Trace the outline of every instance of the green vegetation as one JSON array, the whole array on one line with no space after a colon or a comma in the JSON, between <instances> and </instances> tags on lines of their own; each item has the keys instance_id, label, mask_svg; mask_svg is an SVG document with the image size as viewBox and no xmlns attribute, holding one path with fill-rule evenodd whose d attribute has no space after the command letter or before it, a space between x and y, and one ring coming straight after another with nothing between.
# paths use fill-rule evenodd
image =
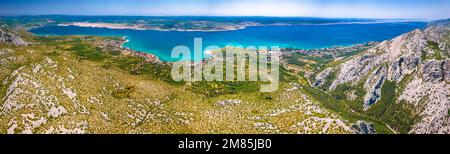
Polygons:
<instances>
[{"instance_id":1,"label":"green vegetation","mask_svg":"<svg viewBox=\"0 0 450 154\"><path fill-rule=\"evenodd\" d=\"M3 99L5 97L8 87L4 86L0 86L0 99ZM4 81L6 79L3 78L0 80ZM2 76L0 77L3 77L3 73ZM9 82L8 84L10 84Z\"/></svg>"},{"instance_id":2,"label":"green vegetation","mask_svg":"<svg viewBox=\"0 0 450 154\"><path fill-rule=\"evenodd\" d=\"M382 117L382 116L387 108L388 110L388 106L394 104L395 102L395 97L396 83L392 81L386 80L382 86L381 91L381 96L382 96L378 102L373 105L372 106L368 111L368 114L373 116L376 117Z\"/></svg>"},{"instance_id":3,"label":"green vegetation","mask_svg":"<svg viewBox=\"0 0 450 154\"><path fill-rule=\"evenodd\" d=\"M329 92L329 94L323 91L327 91L332 82L336 78L337 72L335 69L326 79L326 82L317 89L309 86L301 86L304 93L310 96L319 102L325 107L337 113L346 119L355 122L358 120L363 120L374 123L375 128L378 133L393 133L386 125L386 123L390 125L393 124L396 129L398 128L397 123L408 123L404 120L404 116L396 113L391 113L391 109L387 111L386 116L387 114L398 116L390 121L370 114L363 110L363 100L366 93L363 86L364 84L362 81L354 85L348 83L338 85L334 90ZM285 57L287 63L299 66L302 68L312 68L308 70L315 72L312 76L316 76L320 72L328 68L338 66L346 60L342 60L336 61L331 57L324 56L320 57L313 56L301 53L293 53L293 55ZM345 57L357 55L366 50L358 50L351 52L341 55ZM385 86L384 96L390 88ZM303 62L305 59L310 61L309 63ZM381 96L391 100L391 97ZM395 109L400 109L397 105ZM396 93L390 93L393 95Z\"/></svg>"},{"instance_id":4,"label":"green vegetation","mask_svg":"<svg viewBox=\"0 0 450 154\"><path fill-rule=\"evenodd\" d=\"M127 86L126 88L115 90L117 91L112 92L112 94L111 94L114 98L118 99L129 98L131 93L133 93L135 91L135 87L133 86Z\"/></svg>"},{"instance_id":5,"label":"green vegetation","mask_svg":"<svg viewBox=\"0 0 450 154\"><path fill-rule=\"evenodd\" d=\"M364 96L365 96L367 92L364 88L364 82L367 78L367 76L364 76L359 82L354 85L350 83L346 83L337 85L335 89L329 93L337 99L344 102L349 105L349 107L353 110L357 112L363 112L363 105L362 107Z\"/></svg>"},{"instance_id":6,"label":"green vegetation","mask_svg":"<svg viewBox=\"0 0 450 154\"><path fill-rule=\"evenodd\" d=\"M371 106L368 111L364 111L362 104L364 95L366 94L361 83L354 86L347 84L342 84L337 86L335 90L331 91L330 94L335 98L344 104L346 104L354 111L363 115L369 116L379 120L387 124L395 129L401 133L407 133L413 123L415 119L411 112L409 108L404 105L406 103L396 103L395 100L397 100L398 92L397 94L396 89L400 89L395 82L386 80L383 85L381 89L381 97L379 101ZM349 100L348 95L349 92L353 92L354 95L357 96L354 100ZM403 85L406 80L410 80L407 76L404 82L399 83L404 88L405 85Z\"/></svg>"},{"instance_id":7,"label":"green vegetation","mask_svg":"<svg viewBox=\"0 0 450 154\"><path fill-rule=\"evenodd\" d=\"M411 74L414 74L417 72L415 71L414 71L410 74L407 74L404 76L402 80L398 83L397 87L396 94L395 98L398 98L400 95L405 89L408 83L409 83L413 80L413 76Z\"/></svg>"},{"instance_id":8,"label":"green vegetation","mask_svg":"<svg viewBox=\"0 0 450 154\"><path fill-rule=\"evenodd\" d=\"M427 52L423 50L421 50L421 61L423 62L427 60L428 60Z\"/></svg>"},{"instance_id":9,"label":"green vegetation","mask_svg":"<svg viewBox=\"0 0 450 154\"><path fill-rule=\"evenodd\" d=\"M439 48L439 44L437 42L431 41L427 41L427 44L429 48L433 50L434 54L434 57L433 58L437 60L442 60L443 58L441 54L441 49Z\"/></svg>"},{"instance_id":10,"label":"green vegetation","mask_svg":"<svg viewBox=\"0 0 450 154\"><path fill-rule=\"evenodd\" d=\"M377 133L384 134L389 134L393 133L383 122L376 118L358 112L354 112L346 102L347 101L341 101L337 100L332 96L323 92L324 91L307 86L302 86L303 91L308 95L320 102L322 105L338 114L344 118L353 122L355 122L358 120L364 120L369 122L373 122L374 125ZM360 106L362 106L361 103Z\"/></svg>"},{"instance_id":11,"label":"green vegetation","mask_svg":"<svg viewBox=\"0 0 450 154\"><path fill-rule=\"evenodd\" d=\"M382 117L383 121L384 121L389 124L392 128L400 132L401 133L408 133L414 123L417 119L412 114L411 108L407 106L405 102L399 102L401 103L396 103L388 107Z\"/></svg>"},{"instance_id":12,"label":"green vegetation","mask_svg":"<svg viewBox=\"0 0 450 154\"><path fill-rule=\"evenodd\" d=\"M349 109L344 103L340 103L334 98L320 90L307 86L302 86L302 89L308 94L312 97L317 99L318 101L323 103L323 105L330 109L334 111L338 111L340 113L339 111L345 112L350 111L347 109Z\"/></svg>"},{"instance_id":13,"label":"green vegetation","mask_svg":"<svg viewBox=\"0 0 450 154\"><path fill-rule=\"evenodd\" d=\"M172 84L184 84L182 83L174 82L170 75L170 65L148 62L145 58L136 56L130 56L120 55L115 51L104 51L100 48L92 44L92 40L93 41L100 39L117 39L119 38L112 37L100 38L84 36L83 37L69 36L68 38L62 37L38 37L38 41L39 40L45 43L49 46L56 46L61 50L65 50L73 53L81 60L88 60L106 63L102 67L106 69L112 66L116 66L122 69L127 71L131 74L136 75L141 75L146 76L152 79L162 80ZM60 41L64 39L64 42Z\"/></svg>"},{"instance_id":14,"label":"green vegetation","mask_svg":"<svg viewBox=\"0 0 450 154\"><path fill-rule=\"evenodd\" d=\"M72 51L83 60L101 61L105 59L110 55L106 54L108 53L102 52L100 48L92 47L91 45L85 44L76 44L76 45L68 49L71 51Z\"/></svg>"},{"instance_id":15,"label":"green vegetation","mask_svg":"<svg viewBox=\"0 0 450 154\"><path fill-rule=\"evenodd\" d=\"M325 79L325 83L322 84L319 88L325 91L327 91L331 85L334 80L336 79L337 75L337 71L334 71L330 73Z\"/></svg>"},{"instance_id":16,"label":"green vegetation","mask_svg":"<svg viewBox=\"0 0 450 154\"><path fill-rule=\"evenodd\" d=\"M341 57L350 57L356 55L357 55L367 50L365 49L361 49L357 50L345 53L346 54L341 55Z\"/></svg>"},{"instance_id":17,"label":"green vegetation","mask_svg":"<svg viewBox=\"0 0 450 154\"><path fill-rule=\"evenodd\" d=\"M193 92L202 94L208 97L214 97L223 95L228 94L249 93L254 93L259 92L260 86L257 82L249 82L241 81L237 82L229 81L222 81L220 82L216 81L212 82L202 81L200 82L194 82L191 87L191 89Z\"/></svg>"},{"instance_id":18,"label":"green vegetation","mask_svg":"<svg viewBox=\"0 0 450 154\"><path fill-rule=\"evenodd\" d=\"M298 66L302 66L300 67L305 66L309 63L303 62L293 58L289 58L288 60L287 58L287 62L290 64L297 65ZM298 54L293 54L296 55Z\"/></svg>"},{"instance_id":19,"label":"green vegetation","mask_svg":"<svg viewBox=\"0 0 450 154\"><path fill-rule=\"evenodd\" d=\"M307 54L299 52L294 52L296 53L291 53L291 55L283 57L287 62L287 63L295 65L302 67L308 67L317 68L321 67L325 64L332 61L333 59L330 55L318 56L314 56ZM305 62L308 61L310 62Z\"/></svg>"},{"instance_id":20,"label":"green vegetation","mask_svg":"<svg viewBox=\"0 0 450 154\"><path fill-rule=\"evenodd\" d=\"M171 77L170 71L171 67L170 65L166 65L157 63L153 63L145 60L145 59L141 57L129 56L123 56L116 59L116 64L118 67L128 71L132 74L137 75L143 75L147 76L152 79L155 79L164 81L168 83L175 84L182 84L185 82L175 82Z\"/></svg>"},{"instance_id":21,"label":"green vegetation","mask_svg":"<svg viewBox=\"0 0 450 154\"><path fill-rule=\"evenodd\" d=\"M396 103L397 97L396 89L398 89L397 84L393 81L386 80L382 87L381 92L381 99L370 108L367 112L370 116L378 117L395 129L402 133L408 133L415 120L414 116L412 115L412 111L406 106L404 102ZM408 80L407 78L402 80Z\"/></svg>"},{"instance_id":22,"label":"green vegetation","mask_svg":"<svg viewBox=\"0 0 450 154\"><path fill-rule=\"evenodd\" d=\"M426 51L424 50L421 51L421 60L424 61L431 59L439 60L443 60L445 57L443 56L446 56L444 51L444 54L443 52L439 47L439 43L432 41L427 41L427 47L433 51L433 55L428 55ZM445 55L442 55L443 54Z\"/></svg>"},{"instance_id":23,"label":"green vegetation","mask_svg":"<svg viewBox=\"0 0 450 154\"><path fill-rule=\"evenodd\" d=\"M298 78L304 77L302 76L298 76L298 74L295 74L291 72L285 68L284 67L280 67L279 71L280 79L281 82L295 82L300 79Z\"/></svg>"},{"instance_id":24,"label":"green vegetation","mask_svg":"<svg viewBox=\"0 0 450 154\"><path fill-rule=\"evenodd\" d=\"M245 81L211 81L213 82L205 81L201 81L197 82L193 82L190 88L193 92L197 93L202 94L209 97L215 97L228 94L251 93L259 93L262 84L268 84L271 82L255 81L251 82ZM290 73L285 69L281 67L280 70L280 82L284 82L287 83L292 82L296 82L298 78L293 75Z\"/></svg>"}]
</instances>

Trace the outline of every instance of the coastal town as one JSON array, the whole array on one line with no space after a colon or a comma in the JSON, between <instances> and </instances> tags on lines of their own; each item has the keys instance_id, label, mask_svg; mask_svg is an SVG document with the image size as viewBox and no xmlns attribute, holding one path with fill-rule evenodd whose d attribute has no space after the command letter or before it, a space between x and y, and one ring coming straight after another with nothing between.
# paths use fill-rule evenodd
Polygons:
<instances>
[{"instance_id":1,"label":"coastal town","mask_svg":"<svg viewBox=\"0 0 450 154\"><path fill-rule=\"evenodd\" d=\"M103 40L96 42L97 45L104 50L110 52L116 52L123 55L128 55L141 57L145 58L148 62L161 63L163 62L156 56L152 54L144 52L137 51L124 47L124 43L126 43L127 42L126 37L121 37L123 38L119 40L115 39L111 39Z\"/></svg>"},{"instance_id":2,"label":"coastal town","mask_svg":"<svg viewBox=\"0 0 450 154\"><path fill-rule=\"evenodd\" d=\"M339 46L326 48L314 49L306 49L286 48L282 48L281 51L284 54L296 53L308 55L318 57L329 56L333 58L337 58L341 56L366 50L378 44L380 42L369 41L371 42L357 44L349 46Z\"/></svg>"},{"instance_id":3,"label":"coastal town","mask_svg":"<svg viewBox=\"0 0 450 154\"><path fill-rule=\"evenodd\" d=\"M366 50L378 44L380 42L375 42L371 41L366 43L357 44L349 46L340 46L327 48L313 49L306 49L284 48L280 48L281 55L288 55L294 53L298 53L312 56L317 57L329 56L333 58L337 58L341 56L347 55L352 53L356 53L361 51ZM102 40L96 43L106 51L120 52L121 54L128 55L135 55L146 59L151 62L155 62L159 63L163 62L159 58L151 53L133 50L123 46L127 41L126 37L121 37L123 38L119 40L115 39ZM212 54L210 50L204 53L207 54ZM226 48L232 48L230 47L223 47ZM208 60L204 60L205 63ZM165 63L170 63L169 61ZM264 51L259 51L262 52Z\"/></svg>"}]
</instances>

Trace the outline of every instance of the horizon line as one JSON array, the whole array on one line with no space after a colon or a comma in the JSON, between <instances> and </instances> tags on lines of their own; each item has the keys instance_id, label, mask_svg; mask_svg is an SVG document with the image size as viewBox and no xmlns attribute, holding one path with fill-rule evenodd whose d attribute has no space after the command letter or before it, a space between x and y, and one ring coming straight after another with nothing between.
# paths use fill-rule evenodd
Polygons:
<instances>
[{"instance_id":1,"label":"horizon line","mask_svg":"<svg viewBox=\"0 0 450 154\"><path fill-rule=\"evenodd\" d=\"M90 15L84 14L86 15L65 14L43 14L29 15L25 14L15 15L1 15L0 13L0 17L11 17L32 16L93 16L106 17L110 16L125 17L265 17L286 18L312 18L333 19L370 19L375 20L373 19L380 20L405 20L426 21L435 21L447 19L450 19L450 17L448 18L431 19L421 18L382 18L360 17L334 17L312 16L276 16L254 15Z\"/></svg>"}]
</instances>

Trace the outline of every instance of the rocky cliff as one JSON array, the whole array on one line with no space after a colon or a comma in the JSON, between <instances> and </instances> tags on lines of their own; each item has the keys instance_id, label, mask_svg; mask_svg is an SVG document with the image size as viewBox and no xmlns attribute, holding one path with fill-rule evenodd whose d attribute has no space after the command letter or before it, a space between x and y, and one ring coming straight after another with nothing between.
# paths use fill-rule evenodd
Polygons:
<instances>
[{"instance_id":1,"label":"rocky cliff","mask_svg":"<svg viewBox=\"0 0 450 154\"><path fill-rule=\"evenodd\" d=\"M9 31L5 29L7 28L1 28L0 26L0 42L14 44L12 45L21 46L25 46L29 44L29 43L25 41L17 35L11 32L7 32Z\"/></svg>"},{"instance_id":2,"label":"rocky cliff","mask_svg":"<svg viewBox=\"0 0 450 154\"><path fill-rule=\"evenodd\" d=\"M355 87L361 86L365 92L360 105L364 107L362 113L368 110L383 98L382 89L383 85L387 82L392 82L396 85L394 90L394 103L399 104L404 103L404 106L411 106L411 114L419 118L414 123L409 132L412 133L450 133L450 61L449 57L450 45L450 20L432 23L422 30L418 29L413 31L399 36L391 40L387 40L339 65L331 68L331 69L337 73L327 91L334 91L339 85L349 85ZM329 68L321 72L316 78L316 83L324 83L323 79L327 78L325 75L331 74Z\"/></svg>"}]
</instances>

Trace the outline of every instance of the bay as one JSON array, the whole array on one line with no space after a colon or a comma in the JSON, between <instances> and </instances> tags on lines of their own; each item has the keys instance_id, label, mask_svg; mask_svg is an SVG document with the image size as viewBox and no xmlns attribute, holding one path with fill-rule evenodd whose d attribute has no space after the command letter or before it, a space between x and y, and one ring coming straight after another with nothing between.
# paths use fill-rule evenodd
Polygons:
<instances>
[{"instance_id":1,"label":"bay","mask_svg":"<svg viewBox=\"0 0 450 154\"><path fill-rule=\"evenodd\" d=\"M402 34L418 28L422 28L427 24L424 22L395 22L391 23L337 24L319 25L294 25L272 26L253 26L238 30L209 32L189 31L168 31L146 30L116 29L67 26L46 26L29 30L36 35L84 35L107 36L124 36L129 40L123 46L138 51L149 53L157 56L164 61L173 61L177 59L171 58L172 49L177 46L182 45L189 47L193 53L194 47L194 38L202 38L202 49L212 45L220 47L231 46L240 46L244 47L251 46L268 46L266 47L276 46L284 48L312 49L325 48L339 46L346 46L373 41L381 41L391 39Z\"/></svg>"}]
</instances>

